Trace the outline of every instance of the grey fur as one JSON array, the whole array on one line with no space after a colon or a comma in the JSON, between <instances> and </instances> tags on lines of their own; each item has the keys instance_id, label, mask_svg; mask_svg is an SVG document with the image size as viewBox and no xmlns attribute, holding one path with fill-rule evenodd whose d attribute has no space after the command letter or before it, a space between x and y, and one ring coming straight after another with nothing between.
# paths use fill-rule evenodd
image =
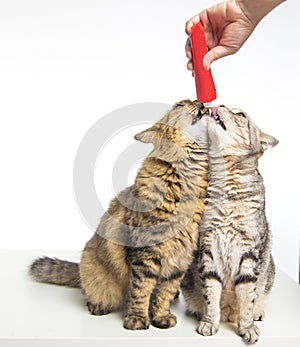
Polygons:
<instances>
[{"instance_id":1,"label":"grey fur","mask_svg":"<svg viewBox=\"0 0 300 347\"><path fill-rule=\"evenodd\" d=\"M241 112L233 112L225 107L220 107L218 111L220 118L225 125L226 131L210 116L206 116L206 123L209 142L209 180L205 204L206 208L200 226L199 253L188 270L182 283L182 290L188 306L188 310L194 313L201 320L197 331L203 335L214 335L218 330L220 321L237 321L240 334L247 343L255 343L259 337L259 331L252 321L263 319L265 299L271 289L274 279L275 269L273 259L271 255L271 235L265 214L265 190L263 180L258 170L258 159L263 153L266 148L276 145L278 141L274 137L264 134L257 128L246 114Z\"/></svg>"}]
</instances>

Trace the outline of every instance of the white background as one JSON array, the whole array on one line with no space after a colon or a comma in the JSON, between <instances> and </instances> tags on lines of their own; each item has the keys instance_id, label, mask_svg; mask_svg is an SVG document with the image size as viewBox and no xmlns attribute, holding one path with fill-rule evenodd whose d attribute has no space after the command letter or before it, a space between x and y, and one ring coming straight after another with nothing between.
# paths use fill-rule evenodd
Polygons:
<instances>
[{"instance_id":1,"label":"white background","mask_svg":"<svg viewBox=\"0 0 300 347\"><path fill-rule=\"evenodd\" d=\"M184 98L195 98L194 81L186 69L184 24L185 20L216 1L172 0L93 0L0 0L0 178L0 248L16 248L81 249L92 233L80 215L74 198L72 180L74 159L81 140L90 127L101 117L118 108L133 103L156 101L170 104ZM265 179L267 194L267 214L274 236L273 247L276 263L296 280L298 276L298 257L300 222L299 197L299 112L300 42L299 1L290 0L266 16L238 54L215 62L212 69L219 97L216 102L245 109L264 131L276 136L281 141L277 147L266 152L261 161L261 172ZM114 195L107 187L111 186L111 169L117 154L105 155L106 160L98 161L95 180L102 201L108 201ZM119 143L120 149L126 147L123 136Z\"/></svg>"}]
</instances>

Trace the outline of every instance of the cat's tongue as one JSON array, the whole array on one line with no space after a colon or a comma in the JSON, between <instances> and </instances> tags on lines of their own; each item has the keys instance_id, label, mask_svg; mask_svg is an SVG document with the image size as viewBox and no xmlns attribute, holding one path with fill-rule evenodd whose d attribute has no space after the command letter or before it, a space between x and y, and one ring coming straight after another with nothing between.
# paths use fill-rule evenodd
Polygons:
<instances>
[{"instance_id":1,"label":"cat's tongue","mask_svg":"<svg viewBox=\"0 0 300 347\"><path fill-rule=\"evenodd\" d=\"M212 107L211 108L211 113L214 118L217 118L218 116L218 107L214 106Z\"/></svg>"}]
</instances>

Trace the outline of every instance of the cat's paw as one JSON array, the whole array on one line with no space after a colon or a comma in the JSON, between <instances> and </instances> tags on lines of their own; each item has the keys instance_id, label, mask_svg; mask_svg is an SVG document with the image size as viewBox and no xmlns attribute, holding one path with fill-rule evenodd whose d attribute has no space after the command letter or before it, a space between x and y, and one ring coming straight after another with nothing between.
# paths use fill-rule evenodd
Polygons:
<instances>
[{"instance_id":1,"label":"cat's paw","mask_svg":"<svg viewBox=\"0 0 300 347\"><path fill-rule=\"evenodd\" d=\"M205 321L200 321L199 325L197 329L197 332L202 335L205 336L210 336L214 335L218 332L219 328L219 324L207 322Z\"/></svg>"},{"instance_id":2,"label":"cat's paw","mask_svg":"<svg viewBox=\"0 0 300 347\"><path fill-rule=\"evenodd\" d=\"M260 332L257 326L253 324L249 327L245 328L241 328L241 326L238 331L239 334L243 339L246 343L252 344L257 342L259 338L260 334Z\"/></svg>"},{"instance_id":3,"label":"cat's paw","mask_svg":"<svg viewBox=\"0 0 300 347\"><path fill-rule=\"evenodd\" d=\"M105 315L111 313L113 309L112 308L112 307L107 306L105 307L101 304L94 304L90 302L86 302L88 303L86 304L90 313L93 315Z\"/></svg>"},{"instance_id":4,"label":"cat's paw","mask_svg":"<svg viewBox=\"0 0 300 347\"><path fill-rule=\"evenodd\" d=\"M254 321L263 321L265 318L265 312L263 311L255 312L255 309L253 315Z\"/></svg>"},{"instance_id":5,"label":"cat's paw","mask_svg":"<svg viewBox=\"0 0 300 347\"><path fill-rule=\"evenodd\" d=\"M155 317L151 320L151 324L156 327L158 328L165 329L173 327L177 324L177 320L175 315L171 314L170 314L163 316L159 317Z\"/></svg>"},{"instance_id":6,"label":"cat's paw","mask_svg":"<svg viewBox=\"0 0 300 347\"><path fill-rule=\"evenodd\" d=\"M149 328L150 323L148 318L147 317L133 316L126 316L124 319L124 323L123 325L125 329L132 330L145 330Z\"/></svg>"}]
</instances>

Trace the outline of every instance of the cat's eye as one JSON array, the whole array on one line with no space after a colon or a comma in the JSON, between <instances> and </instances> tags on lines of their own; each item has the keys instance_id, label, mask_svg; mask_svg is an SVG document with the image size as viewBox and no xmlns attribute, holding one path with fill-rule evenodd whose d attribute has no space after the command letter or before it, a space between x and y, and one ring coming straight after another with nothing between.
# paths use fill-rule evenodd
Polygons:
<instances>
[{"instance_id":1,"label":"cat's eye","mask_svg":"<svg viewBox=\"0 0 300 347\"><path fill-rule=\"evenodd\" d=\"M177 109L182 107L186 105L182 102L179 102L175 104L174 109Z\"/></svg>"},{"instance_id":2,"label":"cat's eye","mask_svg":"<svg viewBox=\"0 0 300 347\"><path fill-rule=\"evenodd\" d=\"M246 119L247 118L245 114L242 112L239 112L235 113L235 114L242 117Z\"/></svg>"}]
</instances>

